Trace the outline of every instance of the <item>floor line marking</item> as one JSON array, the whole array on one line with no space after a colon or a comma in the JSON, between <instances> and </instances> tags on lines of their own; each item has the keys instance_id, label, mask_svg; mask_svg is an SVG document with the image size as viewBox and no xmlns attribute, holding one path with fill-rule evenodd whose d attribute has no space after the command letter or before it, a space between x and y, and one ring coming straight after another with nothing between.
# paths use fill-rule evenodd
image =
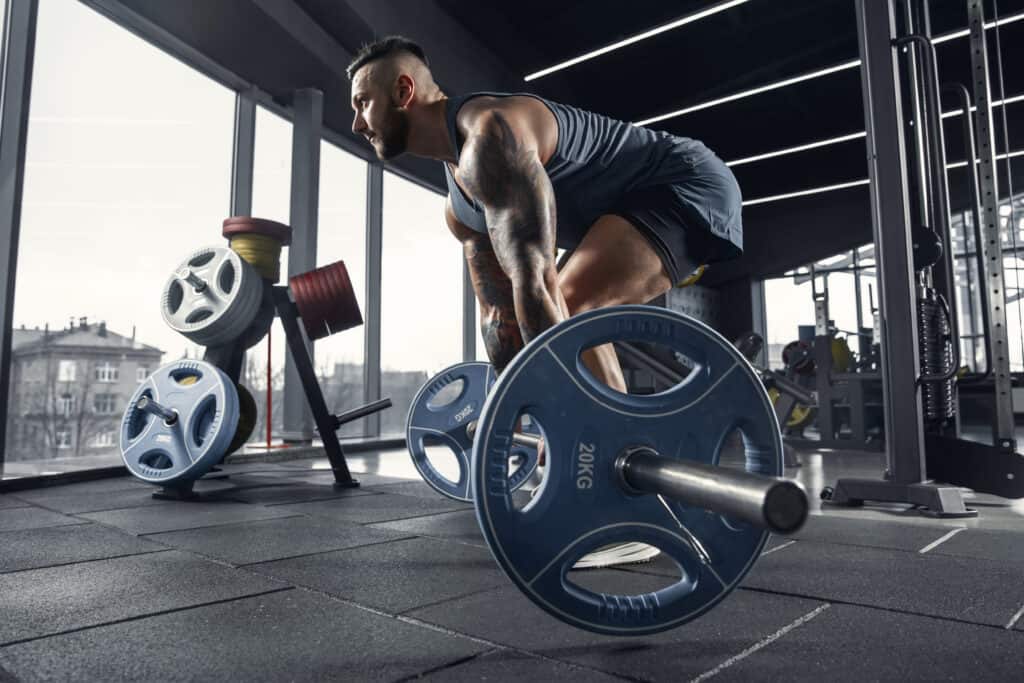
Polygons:
<instances>
[{"instance_id":1,"label":"floor line marking","mask_svg":"<svg viewBox=\"0 0 1024 683\"><path fill-rule=\"evenodd\" d=\"M690 683L699 683L712 677L782 637L789 632L808 622L830 607L830 603L826 603L788 625L742 652L732 657L716 667L693 679Z\"/></svg>"},{"instance_id":2,"label":"floor line marking","mask_svg":"<svg viewBox=\"0 0 1024 683\"><path fill-rule=\"evenodd\" d=\"M788 547L798 542L794 540L795 541L790 541L762 552L762 556L770 554L777 551Z\"/></svg>"},{"instance_id":3,"label":"floor line marking","mask_svg":"<svg viewBox=\"0 0 1024 683\"><path fill-rule=\"evenodd\" d=\"M1012 630L1016 624L1021 618L1024 614L1024 604L1007 624L1005 627L1006 630Z\"/></svg>"},{"instance_id":4,"label":"floor line marking","mask_svg":"<svg viewBox=\"0 0 1024 683\"><path fill-rule=\"evenodd\" d=\"M929 544L920 550L919 549L919 554L925 554L929 552L962 531L967 529L964 527L960 527L952 530L935 541Z\"/></svg>"}]
</instances>

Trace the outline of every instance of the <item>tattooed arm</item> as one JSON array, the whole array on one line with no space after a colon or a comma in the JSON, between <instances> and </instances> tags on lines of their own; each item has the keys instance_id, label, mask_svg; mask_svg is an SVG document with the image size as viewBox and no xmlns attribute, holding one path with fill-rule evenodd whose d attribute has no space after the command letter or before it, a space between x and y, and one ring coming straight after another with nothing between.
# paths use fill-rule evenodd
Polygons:
<instances>
[{"instance_id":1,"label":"tattooed arm","mask_svg":"<svg viewBox=\"0 0 1024 683\"><path fill-rule=\"evenodd\" d=\"M564 319L554 260L555 232L555 207L552 187L539 156L537 140L528 121L511 108L494 107L477 115L467 128L466 142L461 155L457 177L484 208L493 255L511 286L512 304L523 342L528 342L545 330Z\"/></svg>"},{"instance_id":2,"label":"tattooed arm","mask_svg":"<svg viewBox=\"0 0 1024 683\"><path fill-rule=\"evenodd\" d=\"M462 244L472 283L479 305L482 336L487 354L496 371L500 374L524 344L515 315L511 282L499 265L488 235L476 232L461 223L455 216L449 199L446 205L445 214L447 224L453 234Z\"/></svg>"}]
</instances>

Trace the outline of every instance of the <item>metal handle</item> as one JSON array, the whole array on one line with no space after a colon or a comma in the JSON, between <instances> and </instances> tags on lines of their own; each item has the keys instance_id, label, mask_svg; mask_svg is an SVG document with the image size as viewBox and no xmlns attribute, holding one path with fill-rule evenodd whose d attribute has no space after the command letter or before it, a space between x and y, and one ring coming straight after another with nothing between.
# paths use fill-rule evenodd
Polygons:
<instances>
[{"instance_id":1,"label":"metal handle","mask_svg":"<svg viewBox=\"0 0 1024 683\"><path fill-rule=\"evenodd\" d=\"M172 425L177 422L178 417L177 413L163 406L150 398L146 396L142 396L135 404L137 409L142 410L150 414L163 419L168 425Z\"/></svg>"},{"instance_id":2,"label":"metal handle","mask_svg":"<svg viewBox=\"0 0 1024 683\"><path fill-rule=\"evenodd\" d=\"M931 199L936 232L943 246L943 253L946 290L954 300L945 302L949 312L954 359L947 371L929 375L924 373L918 377L918 383L925 382L947 381L955 376L958 371L960 363L958 322L956 309L952 251L952 241L945 150L937 67L937 59L934 44L926 35L913 34L894 39L893 44L897 46L913 43L920 45L925 69L924 85L929 129L928 144L930 148L929 163L934 193Z\"/></svg>"},{"instance_id":3,"label":"metal handle","mask_svg":"<svg viewBox=\"0 0 1024 683\"><path fill-rule=\"evenodd\" d=\"M665 457L648 448L639 448L622 454L615 464L626 490L656 494L690 505L696 506L782 534L794 533L803 525L808 514L809 505L805 491L798 483L790 480L712 465Z\"/></svg>"},{"instance_id":4,"label":"metal handle","mask_svg":"<svg viewBox=\"0 0 1024 683\"><path fill-rule=\"evenodd\" d=\"M349 411L333 416L333 421L336 429L347 423L366 416L383 410L392 406L392 402L390 398L385 398Z\"/></svg>"}]
</instances>

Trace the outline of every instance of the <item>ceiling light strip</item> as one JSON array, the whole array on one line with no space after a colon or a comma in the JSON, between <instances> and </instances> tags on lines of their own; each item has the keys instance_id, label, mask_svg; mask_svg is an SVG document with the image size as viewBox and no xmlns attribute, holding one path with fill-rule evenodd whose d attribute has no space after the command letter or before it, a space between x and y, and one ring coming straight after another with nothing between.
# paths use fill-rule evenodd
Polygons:
<instances>
[{"instance_id":1,"label":"ceiling light strip","mask_svg":"<svg viewBox=\"0 0 1024 683\"><path fill-rule=\"evenodd\" d=\"M643 126L684 115L701 110L795 84L841 71L858 67L862 61L858 59L827 68L766 85L707 102L635 122L634 125ZM959 31L934 38L932 43L939 43L968 35L967 31ZM997 24L1001 26L1024 19L1024 12L1001 19ZM986 30L996 27L996 22L986 23Z\"/></svg>"},{"instance_id":2,"label":"ceiling light strip","mask_svg":"<svg viewBox=\"0 0 1024 683\"><path fill-rule=\"evenodd\" d=\"M1024 150L1020 150L1007 154L1006 153L996 156L996 160L1004 160L1008 158L1013 158L1021 156L1024 156ZM964 161L956 162L947 164L947 170L966 167L968 162L965 159ZM975 161L980 164L980 159Z\"/></svg>"},{"instance_id":3,"label":"ceiling light strip","mask_svg":"<svg viewBox=\"0 0 1024 683\"><path fill-rule=\"evenodd\" d=\"M745 207L799 197L839 190L859 186L868 185L870 182L869 178L861 180L821 187L745 201L741 204ZM1022 156L1024 156L1024 150L1019 150L1008 154L997 155L996 160L1003 160L1008 157L1012 158ZM947 169L952 169L966 166L966 161L952 163L947 165Z\"/></svg>"},{"instance_id":4,"label":"ceiling light strip","mask_svg":"<svg viewBox=\"0 0 1024 683\"><path fill-rule=\"evenodd\" d=\"M736 166L803 151L866 137L866 132L859 132L784 149L726 162L730 166ZM1024 95L1020 95L997 101L992 103L993 108L1024 101ZM963 115L961 109L943 113L942 119ZM976 109L972 107L972 112Z\"/></svg>"},{"instance_id":5,"label":"ceiling light strip","mask_svg":"<svg viewBox=\"0 0 1024 683\"><path fill-rule=\"evenodd\" d=\"M821 187L813 188L806 190L745 201L742 204L744 207L798 197L816 194L839 190L869 184L869 179L863 179L861 180Z\"/></svg>"},{"instance_id":6,"label":"ceiling light strip","mask_svg":"<svg viewBox=\"0 0 1024 683\"><path fill-rule=\"evenodd\" d=\"M633 36L547 68L525 76L524 80L528 82L538 79L556 72L641 41L723 11L744 3L749 0L730 0L688 16Z\"/></svg>"},{"instance_id":7,"label":"ceiling light strip","mask_svg":"<svg viewBox=\"0 0 1024 683\"><path fill-rule=\"evenodd\" d=\"M776 157L849 141L866 137L866 132L861 132L828 139L793 147L726 162L727 165L732 167Z\"/></svg>"}]
</instances>

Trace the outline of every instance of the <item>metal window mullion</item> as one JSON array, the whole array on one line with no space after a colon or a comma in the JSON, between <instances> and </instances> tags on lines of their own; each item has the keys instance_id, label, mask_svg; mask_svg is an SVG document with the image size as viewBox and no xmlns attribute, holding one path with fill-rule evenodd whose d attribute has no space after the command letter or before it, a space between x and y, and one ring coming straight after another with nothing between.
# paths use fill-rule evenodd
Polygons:
<instances>
[{"instance_id":1,"label":"metal window mullion","mask_svg":"<svg viewBox=\"0 0 1024 683\"><path fill-rule=\"evenodd\" d=\"M315 268L316 258L319 191L321 133L323 125L323 93L315 88L295 90L292 111L293 130L290 220L292 236L288 252L287 276L308 272ZM313 435L313 417L307 401L298 368L290 353L285 358L285 376L282 438L287 441L310 442ZM308 339L304 339L306 350L315 369L314 345Z\"/></svg>"},{"instance_id":2,"label":"metal window mullion","mask_svg":"<svg viewBox=\"0 0 1024 683\"><path fill-rule=\"evenodd\" d=\"M0 261L6 277L0 277L0 471L5 458L12 343L13 317L26 152L38 8L38 0L7 0L3 30L2 87L0 94L0 195Z\"/></svg>"},{"instance_id":3,"label":"metal window mullion","mask_svg":"<svg viewBox=\"0 0 1024 683\"><path fill-rule=\"evenodd\" d=\"M366 225L366 304L364 348L364 402L369 403L381 399L381 316L382 254L383 168L377 163L367 163ZM371 437L380 437L380 412L366 416L366 436Z\"/></svg>"},{"instance_id":4,"label":"metal window mullion","mask_svg":"<svg viewBox=\"0 0 1024 683\"><path fill-rule=\"evenodd\" d=\"M236 92L234 119L230 209L230 216L244 216L251 215L252 208L255 138L256 116L256 101L250 92Z\"/></svg>"}]
</instances>

